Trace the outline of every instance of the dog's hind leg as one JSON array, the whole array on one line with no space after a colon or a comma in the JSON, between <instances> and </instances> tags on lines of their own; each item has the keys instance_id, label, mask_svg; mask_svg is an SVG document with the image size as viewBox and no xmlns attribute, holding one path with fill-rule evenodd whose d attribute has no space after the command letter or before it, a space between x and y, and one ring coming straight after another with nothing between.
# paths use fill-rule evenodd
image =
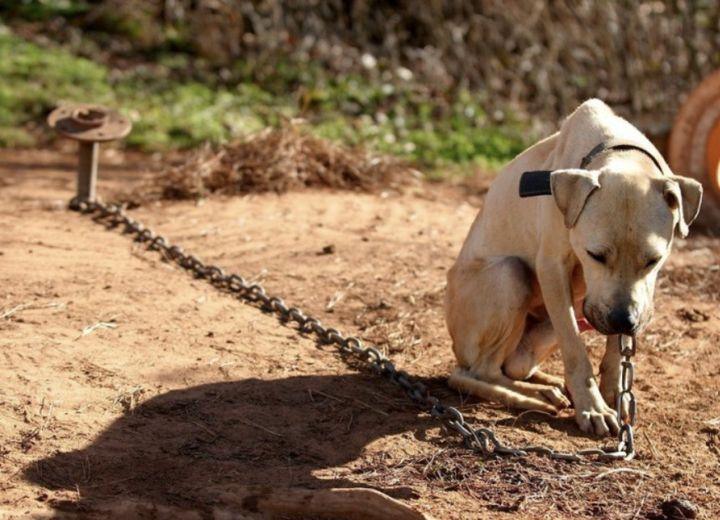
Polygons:
<instances>
[{"instance_id":1,"label":"dog's hind leg","mask_svg":"<svg viewBox=\"0 0 720 520\"><path fill-rule=\"evenodd\" d=\"M457 367L449 379L450 386L454 388L491 401L499 402L513 408L542 411L548 413L557 413L559 409L569 406L569 401L558 388L548 385L544 385L513 380L502 375L498 375L488 380L478 378L476 373Z\"/></svg>"},{"instance_id":2,"label":"dog's hind leg","mask_svg":"<svg viewBox=\"0 0 720 520\"><path fill-rule=\"evenodd\" d=\"M534 383L553 386L559 389L565 393L565 383L562 377L552 375L547 373L540 370L536 370L527 380L528 381Z\"/></svg>"},{"instance_id":3,"label":"dog's hind leg","mask_svg":"<svg viewBox=\"0 0 720 520\"><path fill-rule=\"evenodd\" d=\"M564 391L565 384L563 378L547 374L539 369L540 364L557 348L557 339L549 319L536 321L532 318L528 318L528 323L524 334L517 347L504 362L503 369L504 373L512 379L528 381L534 383L554 386Z\"/></svg>"},{"instance_id":4,"label":"dog's hind leg","mask_svg":"<svg viewBox=\"0 0 720 520\"><path fill-rule=\"evenodd\" d=\"M531 276L529 269L520 259L513 257L489 257L456 264L449 272L445 306L447 327L453 340L453 350L460 366L486 365L498 371L511 351L515 349L523 333L528 306L532 297Z\"/></svg>"},{"instance_id":5,"label":"dog's hind leg","mask_svg":"<svg viewBox=\"0 0 720 520\"><path fill-rule=\"evenodd\" d=\"M478 258L472 263L453 266L448 276L448 290L446 302L446 317L459 367L452 374L449 381L450 386L486 399L498 401L515 408L540 410L551 413L569 404L564 395L556 387L515 380L505 375L502 369L506 359L517 349L525 330L527 311L533 297L532 276L528 268L520 259L513 257Z\"/></svg>"}]
</instances>

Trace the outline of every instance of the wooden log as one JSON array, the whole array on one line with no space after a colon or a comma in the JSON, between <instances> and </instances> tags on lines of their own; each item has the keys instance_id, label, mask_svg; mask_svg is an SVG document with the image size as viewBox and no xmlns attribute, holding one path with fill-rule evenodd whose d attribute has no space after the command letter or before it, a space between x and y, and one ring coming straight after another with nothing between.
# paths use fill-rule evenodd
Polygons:
<instances>
[{"instance_id":1,"label":"wooden log","mask_svg":"<svg viewBox=\"0 0 720 520\"><path fill-rule=\"evenodd\" d=\"M333 488L329 489L273 488L256 488L247 490L242 498L234 493L222 498L228 502L240 500L243 509L252 513L314 516L322 518L338 518L364 520L430 520L431 517L415 510L407 505L376 490L367 488Z\"/></svg>"}]
</instances>

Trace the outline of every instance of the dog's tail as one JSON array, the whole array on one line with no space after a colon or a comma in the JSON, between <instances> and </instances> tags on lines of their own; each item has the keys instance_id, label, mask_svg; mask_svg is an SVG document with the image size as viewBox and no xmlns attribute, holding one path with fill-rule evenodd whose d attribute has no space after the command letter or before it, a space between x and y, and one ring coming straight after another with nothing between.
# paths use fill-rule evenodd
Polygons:
<instances>
[{"instance_id":1,"label":"dog's tail","mask_svg":"<svg viewBox=\"0 0 720 520\"><path fill-rule=\"evenodd\" d=\"M501 403L513 408L532 410L536 410L553 414L557 413L558 409L549 403L542 400L524 395L518 391L498 383L494 383L483 381L472 376L470 372L459 367L454 370L449 379L449 385L456 390L463 391L484 399Z\"/></svg>"}]
</instances>

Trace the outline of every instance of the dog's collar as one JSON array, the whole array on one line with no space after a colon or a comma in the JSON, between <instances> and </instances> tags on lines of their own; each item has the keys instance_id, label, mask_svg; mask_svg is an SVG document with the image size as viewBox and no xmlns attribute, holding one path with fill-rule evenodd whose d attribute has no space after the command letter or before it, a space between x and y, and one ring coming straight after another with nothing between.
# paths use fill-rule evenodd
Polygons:
<instances>
[{"instance_id":1,"label":"dog's collar","mask_svg":"<svg viewBox=\"0 0 720 520\"><path fill-rule=\"evenodd\" d=\"M521 198L552 194L550 180L551 170L540 170L538 171L526 171L521 175L519 187L519 194ZM664 176L664 171L659 161L655 155L641 146L625 143L612 144L606 143L601 143L596 146L587 154L581 160L580 167L584 169L599 155L608 151L624 151L633 150L638 151L649 157L660 172Z\"/></svg>"},{"instance_id":2,"label":"dog's collar","mask_svg":"<svg viewBox=\"0 0 720 520\"><path fill-rule=\"evenodd\" d=\"M664 175L664 171L660 163L654 154L642 147L637 145L624 143L612 144L604 143L600 143L591 150L588 154L584 156L581 162L580 167L584 169L599 155L604 152L613 150L624 151L633 150L638 151L650 158L659 171Z\"/></svg>"}]
</instances>

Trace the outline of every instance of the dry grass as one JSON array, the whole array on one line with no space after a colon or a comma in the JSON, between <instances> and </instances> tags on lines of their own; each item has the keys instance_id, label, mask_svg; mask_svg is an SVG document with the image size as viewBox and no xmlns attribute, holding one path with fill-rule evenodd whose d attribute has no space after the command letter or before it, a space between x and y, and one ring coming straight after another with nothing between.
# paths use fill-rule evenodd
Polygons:
<instances>
[{"instance_id":1,"label":"dry grass","mask_svg":"<svg viewBox=\"0 0 720 520\"><path fill-rule=\"evenodd\" d=\"M219 147L205 146L195 152L181 165L169 168L156 177L147 185L132 193L130 200L137 203L161 199L199 199L214 193L229 195L256 192L282 192L310 187L323 187L350 190L375 191L384 188L399 188L418 179L421 174L397 159L372 154L360 149L350 149L310 135L297 125L289 124L279 129L266 129L244 140Z\"/></svg>"},{"instance_id":2,"label":"dry grass","mask_svg":"<svg viewBox=\"0 0 720 520\"><path fill-rule=\"evenodd\" d=\"M660 289L667 291L671 296L682 297L690 292L702 294L706 299L711 301L720 298L720 266L716 264L706 266L691 265L667 268L660 281Z\"/></svg>"},{"instance_id":3,"label":"dry grass","mask_svg":"<svg viewBox=\"0 0 720 520\"><path fill-rule=\"evenodd\" d=\"M368 457L355 470L357 474L370 475L375 483L388 487L417 479L425 480L433 489L462 495L486 503L487 511L513 514L519 517L548 518L571 515L602 518L683 518L658 515L666 502L648 499L655 473L627 467L613 467L592 463L570 464L533 456L522 459L483 459L466 450L448 446L433 453L407 457L397 461ZM633 499L625 501L607 500L610 496L631 491ZM685 495L679 494L678 499L683 500Z\"/></svg>"}]
</instances>

